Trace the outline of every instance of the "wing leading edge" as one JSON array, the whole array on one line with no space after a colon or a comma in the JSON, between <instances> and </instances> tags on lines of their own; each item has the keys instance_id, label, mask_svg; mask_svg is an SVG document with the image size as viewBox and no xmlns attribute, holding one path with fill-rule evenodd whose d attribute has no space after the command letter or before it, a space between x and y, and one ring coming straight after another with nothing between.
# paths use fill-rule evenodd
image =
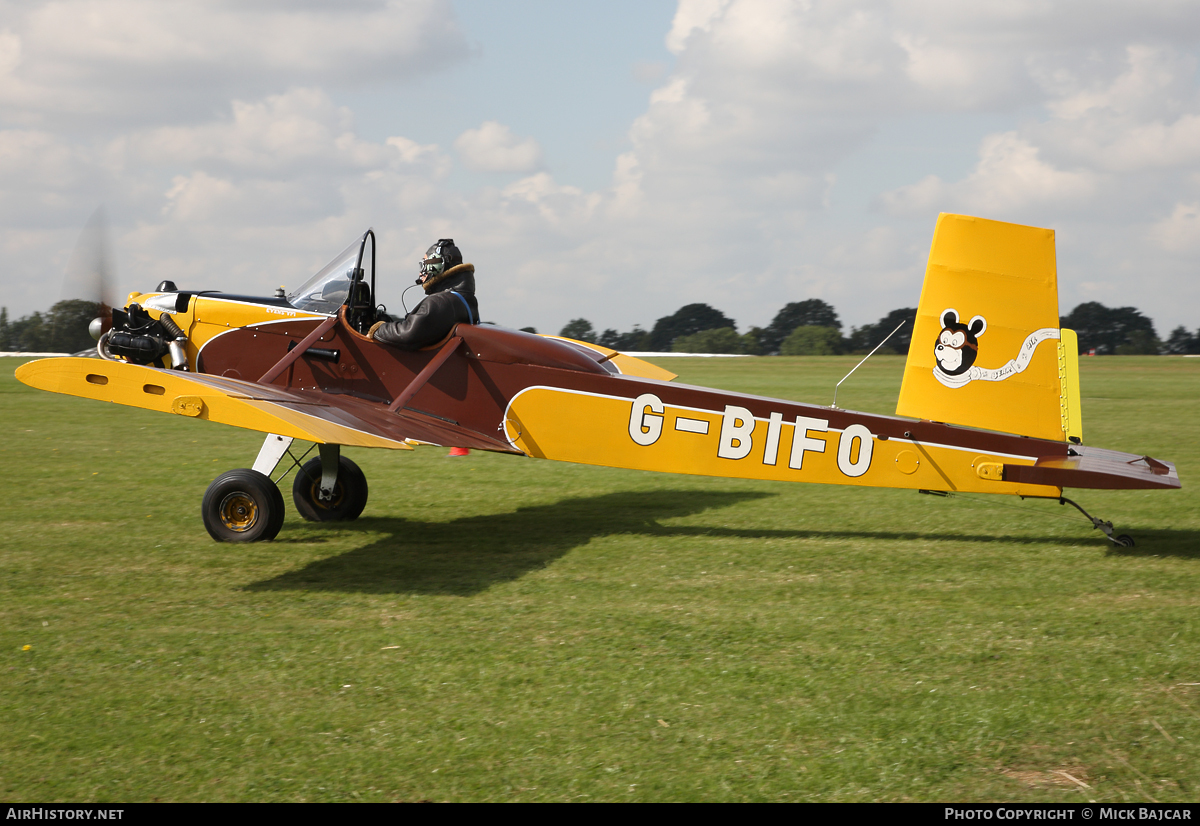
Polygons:
<instances>
[{"instance_id":1,"label":"wing leading edge","mask_svg":"<svg viewBox=\"0 0 1200 826\"><path fill-rule=\"evenodd\" d=\"M437 418L407 410L393 413L349 396L275 387L222 377L83 358L68 357L32 361L16 369L17 379L38 389L221 423L256 431L282 435L318 443L403 450L412 448L405 439L507 452L519 452L506 442Z\"/></svg>"}]
</instances>

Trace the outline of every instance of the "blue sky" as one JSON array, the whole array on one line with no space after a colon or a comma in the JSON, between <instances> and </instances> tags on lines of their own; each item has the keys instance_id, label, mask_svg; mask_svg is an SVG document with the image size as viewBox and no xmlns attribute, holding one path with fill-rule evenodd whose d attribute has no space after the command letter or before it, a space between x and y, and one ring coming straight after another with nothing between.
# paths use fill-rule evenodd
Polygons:
<instances>
[{"instance_id":1,"label":"blue sky","mask_svg":"<svg viewBox=\"0 0 1200 826\"><path fill-rule=\"evenodd\" d=\"M350 90L334 97L354 110L360 134L380 141L400 133L422 142L448 146L464 131L488 120L503 122L517 135L535 135L545 151L546 166L561 182L593 191L608 185L616 155L629 148L628 128L645 109L655 81L665 76L674 59L664 43L676 6L671 0L610 0L606 2L527 0L457 0L453 8L468 44L463 62L446 71L421 77L400 86ZM447 183L466 192L504 180L457 167Z\"/></svg>"},{"instance_id":2,"label":"blue sky","mask_svg":"<svg viewBox=\"0 0 1200 826\"><path fill-rule=\"evenodd\" d=\"M11 316L49 307L81 227L98 204L108 207L120 286L144 290L168 276L184 287L251 292L300 283L369 225L378 230L383 300L393 306L424 248L438 237L454 237L478 269L481 308L489 321L550 331L581 315L600 328L646 326L688 302L708 302L746 327L766 324L784 303L816 297L834 304L848 328L916 303L936 214L958 212L1056 229L1062 312L1088 299L1142 308L1164 336L1176 325L1200 326L1200 83L1200 6L1175 0L960 3L947 0L651 0L607 2L380 0L297 4L131 0L0 1L0 285Z\"/></svg>"}]
</instances>

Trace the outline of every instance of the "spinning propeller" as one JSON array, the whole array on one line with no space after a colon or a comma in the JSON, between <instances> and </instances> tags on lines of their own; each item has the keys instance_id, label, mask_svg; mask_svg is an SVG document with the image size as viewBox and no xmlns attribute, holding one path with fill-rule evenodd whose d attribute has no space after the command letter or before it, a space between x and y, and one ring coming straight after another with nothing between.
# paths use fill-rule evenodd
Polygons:
<instances>
[{"instance_id":1,"label":"spinning propeller","mask_svg":"<svg viewBox=\"0 0 1200 826\"><path fill-rule=\"evenodd\" d=\"M96 307L94 319L89 327L92 337L97 339L112 327L112 312L115 305L113 293L115 279L110 258L109 231L104 207L99 207L91 215L83 229L66 268L59 297L60 301L81 300L94 303Z\"/></svg>"}]
</instances>

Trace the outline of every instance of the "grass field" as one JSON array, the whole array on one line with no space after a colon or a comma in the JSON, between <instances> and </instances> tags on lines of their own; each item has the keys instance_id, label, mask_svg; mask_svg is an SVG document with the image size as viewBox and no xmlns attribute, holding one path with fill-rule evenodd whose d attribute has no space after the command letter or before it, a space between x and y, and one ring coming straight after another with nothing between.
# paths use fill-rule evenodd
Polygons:
<instances>
[{"instance_id":1,"label":"grass field","mask_svg":"<svg viewBox=\"0 0 1200 826\"><path fill-rule=\"evenodd\" d=\"M35 391L14 381L15 359L0 359L0 419L4 476L0 513L0 796L10 801L770 800L1113 801L1197 799L1200 784L1200 359L1110 357L1082 360L1085 442L1176 461L1186 487L1178 492L1076 492L1083 505L1137 539L1136 549L1116 549L1071 509L1045 502L933 498L919 494L647 474L481 454L449 460L438 447L407 453L348 450L370 479L372 497L361 520L342 526L313 526L290 514L278 541L248 546L212 543L198 517L202 492L220 471L252 464L261 437L245 431ZM671 359L681 381L826 404L852 358ZM903 362L877 356L841 389L840 406L887 413L893 411Z\"/></svg>"}]
</instances>

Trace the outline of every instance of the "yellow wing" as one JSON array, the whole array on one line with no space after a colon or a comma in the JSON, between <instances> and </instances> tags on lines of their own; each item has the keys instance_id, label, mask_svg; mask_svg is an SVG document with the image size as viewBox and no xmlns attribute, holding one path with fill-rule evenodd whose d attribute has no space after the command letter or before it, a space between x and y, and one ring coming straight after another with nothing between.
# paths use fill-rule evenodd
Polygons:
<instances>
[{"instance_id":1,"label":"yellow wing","mask_svg":"<svg viewBox=\"0 0 1200 826\"><path fill-rule=\"evenodd\" d=\"M671 381L677 378L677 374L672 373L649 362L597 344L575 340L559 336L545 335L541 337L567 342L573 345L587 349L599 354L606 361L610 361L618 370L620 374L662 381Z\"/></svg>"},{"instance_id":2,"label":"yellow wing","mask_svg":"<svg viewBox=\"0 0 1200 826\"><path fill-rule=\"evenodd\" d=\"M32 361L17 368L16 377L25 384L39 389L199 419L320 443L411 451L405 439L518 453L507 443L448 422L422 417L409 411L394 413L348 396L293 390L209 375L175 371L95 359L67 357Z\"/></svg>"}]
</instances>

